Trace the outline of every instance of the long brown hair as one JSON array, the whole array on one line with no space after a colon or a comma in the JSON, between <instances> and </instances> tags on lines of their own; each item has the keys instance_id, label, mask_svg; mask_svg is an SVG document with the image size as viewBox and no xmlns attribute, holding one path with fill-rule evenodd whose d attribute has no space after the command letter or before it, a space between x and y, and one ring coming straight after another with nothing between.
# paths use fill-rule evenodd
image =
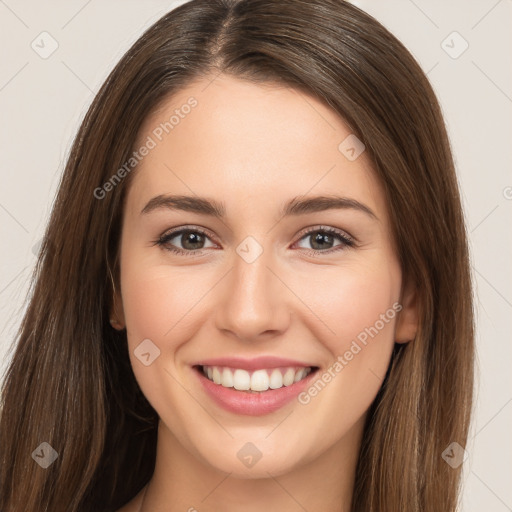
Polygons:
<instances>
[{"instance_id":1,"label":"long brown hair","mask_svg":"<svg viewBox=\"0 0 512 512\"><path fill-rule=\"evenodd\" d=\"M465 226L451 150L439 104L425 74L404 46L375 19L343 0L191 0L165 15L141 36L112 71L87 112L72 147L58 191L34 275L30 301L18 333L15 350L3 384L0 425L0 509L11 512L65 512L113 511L128 501L149 481L155 465L157 414L144 397L134 377L128 357L126 333L113 330L108 322L113 288L119 285L117 255L124 198L133 172L99 200L94 194L129 159L141 123L164 99L197 78L223 73L257 83L277 83L307 91L336 111L365 145L386 195L403 275L417 286L420 323L414 342L395 346L388 372L368 415L356 473L352 511L357 512L454 512L458 499L461 467L452 468L441 455L452 441L465 447L472 407L474 342L473 306ZM45 441L59 454L56 460L45 470L30 455Z\"/></svg>"}]
</instances>

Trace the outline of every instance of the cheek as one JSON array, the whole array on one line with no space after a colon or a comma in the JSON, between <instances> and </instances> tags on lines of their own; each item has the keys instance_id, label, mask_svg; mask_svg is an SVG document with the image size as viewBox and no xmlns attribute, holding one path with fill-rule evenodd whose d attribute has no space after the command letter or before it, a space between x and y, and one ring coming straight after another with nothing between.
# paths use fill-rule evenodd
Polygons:
<instances>
[{"instance_id":1,"label":"cheek","mask_svg":"<svg viewBox=\"0 0 512 512\"><path fill-rule=\"evenodd\" d=\"M372 340L393 341L393 335L396 312L393 306L399 299L400 287L400 273L393 261L381 264L377 261L371 265L348 265L344 267L329 267L315 274L314 286L311 286L311 279L298 280L296 284L303 283L298 293L314 314L310 325L333 357L344 353L351 345L352 341L358 339L364 344L365 337Z\"/></svg>"},{"instance_id":2,"label":"cheek","mask_svg":"<svg viewBox=\"0 0 512 512\"><path fill-rule=\"evenodd\" d=\"M133 257L132 261L125 260L125 265L121 273L122 295L131 364L136 378L145 396L159 414L166 410L171 403L175 414L168 424L178 423L181 414L188 414L187 402L188 398L176 381L177 377L175 363L180 346L189 340L197 327L197 316L201 310L201 297L206 293L205 284L199 289L199 278L195 280L192 272L160 265L142 265L143 261ZM138 355L149 351L151 360L150 365L145 365ZM148 347L148 341L142 341L150 339L152 344L143 351L138 347Z\"/></svg>"},{"instance_id":3,"label":"cheek","mask_svg":"<svg viewBox=\"0 0 512 512\"><path fill-rule=\"evenodd\" d=\"M388 367L394 343L394 328L397 314L401 307L398 303L400 292L400 269L393 259L384 261L376 260L375 264L334 269L329 275L324 273L315 280L317 294L310 290L308 304L322 322L315 320L310 326L316 325L316 336L328 350L329 357L317 378L299 399L304 406L303 415L308 416L315 410L315 417L324 417L324 425L330 425L325 432L325 437L334 442L340 432L346 432L367 410L380 388Z\"/></svg>"},{"instance_id":4,"label":"cheek","mask_svg":"<svg viewBox=\"0 0 512 512\"><path fill-rule=\"evenodd\" d=\"M150 260L138 258L132 253L124 262L121 273L122 294L123 308L128 332L132 342L147 338L159 340L161 350L168 350L173 344L173 340L186 339L188 332L192 333L193 320L201 310L201 297L208 291L208 284L205 280L204 272L194 272L194 268L186 267L170 267L166 265L156 264Z\"/></svg>"}]
</instances>

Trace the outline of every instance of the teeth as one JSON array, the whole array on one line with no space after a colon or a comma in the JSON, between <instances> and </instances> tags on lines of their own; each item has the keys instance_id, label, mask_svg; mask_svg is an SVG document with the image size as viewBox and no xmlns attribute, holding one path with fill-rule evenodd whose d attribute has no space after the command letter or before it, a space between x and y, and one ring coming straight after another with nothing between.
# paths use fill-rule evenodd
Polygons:
<instances>
[{"instance_id":1,"label":"teeth","mask_svg":"<svg viewBox=\"0 0 512 512\"><path fill-rule=\"evenodd\" d=\"M222 383L224 387L234 387L234 380L232 372L229 369L225 368L224 369L222 373L222 378L221 383Z\"/></svg>"},{"instance_id":2,"label":"teeth","mask_svg":"<svg viewBox=\"0 0 512 512\"><path fill-rule=\"evenodd\" d=\"M283 383L286 387L287 386L291 385L294 381L295 371L291 368L289 368L286 372L283 377Z\"/></svg>"},{"instance_id":3,"label":"teeth","mask_svg":"<svg viewBox=\"0 0 512 512\"><path fill-rule=\"evenodd\" d=\"M237 390L252 392L262 392L271 389L278 389L284 386L288 386L305 378L312 370L312 368L295 367L255 370L252 374L245 370L241 369L233 369L225 367L210 366L202 368L203 373L207 378L215 383L228 388L233 387Z\"/></svg>"},{"instance_id":4,"label":"teeth","mask_svg":"<svg viewBox=\"0 0 512 512\"><path fill-rule=\"evenodd\" d=\"M303 368L296 373L294 378L294 382L298 382L300 380L304 377L305 370Z\"/></svg>"},{"instance_id":5,"label":"teeth","mask_svg":"<svg viewBox=\"0 0 512 512\"><path fill-rule=\"evenodd\" d=\"M221 384L222 378L219 369L216 367L214 367L213 370L213 382L216 384Z\"/></svg>"},{"instance_id":6,"label":"teeth","mask_svg":"<svg viewBox=\"0 0 512 512\"><path fill-rule=\"evenodd\" d=\"M283 385L283 376L279 370L278 369L274 369L270 375L269 386L272 389L277 389L282 387Z\"/></svg>"},{"instance_id":7,"label":"teeth","mask_svg":"<svg viewBox=\"0 0 512 512\"><path fill-rule=\"evenodd\" d=\"M264 391L268 390L269 386L269 376L266 370L258 370L253 373L251 377L250 386L251 390L256 391Z\"/></svg>"},{"instance_id":8,"label":"teeth","mask_svg":"<svg viewBox=\"0 0 512 512\"><path fill-rule=\"evenodd\" d=\"M249 390L251 385L251 378L248 372L244 370L238 369L234 373L232 378L235 389L240 390ZM224 369L227 370L229 373L229 369Z\"/></svg>"}]
</instances>

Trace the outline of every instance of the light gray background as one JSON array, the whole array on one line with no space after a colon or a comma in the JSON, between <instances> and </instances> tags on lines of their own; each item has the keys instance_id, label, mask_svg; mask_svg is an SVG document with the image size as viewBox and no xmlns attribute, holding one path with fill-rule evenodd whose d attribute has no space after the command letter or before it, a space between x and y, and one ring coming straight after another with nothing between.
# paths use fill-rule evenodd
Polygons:
<instances>
[{"instance_id":1,"label":"light gray background","mask_svg":"<svg viewBox=\"0 0 512 512\"><path fill-rule=\"evenodd\" d=\"M452 143L463 196L471 245L477 314L478 374L476 409L464 472L463 512L512 511L512 441L511 311L512 307L510 226L512 203L511 146L512 140L512 70L510 55L512 44L512 0L433 1L421 0L353 0L356 4L377 18L406 45L427 73L442 105ZM117 61L147 27L182 1L147 0L31 1L0 0L0 114L1 118L0 201L0 374L4 371L10 356L9 349L20 321L36 252L46 224L63 166L78 125L99 87ZM57 50L45 60L30 47L33 41L48 50L52 41L39 35L46 30L59 44ZM456 56L465 46L464 40L469 46L463 54Z\"/></svg>"}]
</instances>

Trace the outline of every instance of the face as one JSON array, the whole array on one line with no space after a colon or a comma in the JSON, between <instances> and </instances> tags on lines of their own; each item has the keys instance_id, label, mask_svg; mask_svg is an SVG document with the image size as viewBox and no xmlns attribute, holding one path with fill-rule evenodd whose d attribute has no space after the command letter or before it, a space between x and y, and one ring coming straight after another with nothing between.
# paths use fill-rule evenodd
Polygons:
<instances>
[{"instance_id":1,"label":"face","mask_svg":"<svg viewBox=\"0 0 512 512\"><path fill-rule=\"evenodd\" d=\"M393 245L385 198L365 152L354 158L361 148L351 136L351 131L335 112L309 95L285 87L258 85L223 76L211 81L197 81L165 102L141 127L136 148L146 146L131 182L125 205L120 253L121 289L116 306L118 318L126 326L131 364L142 391L160 416L160 428L184 450L209 467L247 478L283 474L341 446L361 432L366 413L381 386L395 342L406 342L414 336L409 295L405 295L400 266ZM262 457L254 467L240 462L259 453ZM170 196L188 196L180 201Z\"/></svg>"}]
</instances>

